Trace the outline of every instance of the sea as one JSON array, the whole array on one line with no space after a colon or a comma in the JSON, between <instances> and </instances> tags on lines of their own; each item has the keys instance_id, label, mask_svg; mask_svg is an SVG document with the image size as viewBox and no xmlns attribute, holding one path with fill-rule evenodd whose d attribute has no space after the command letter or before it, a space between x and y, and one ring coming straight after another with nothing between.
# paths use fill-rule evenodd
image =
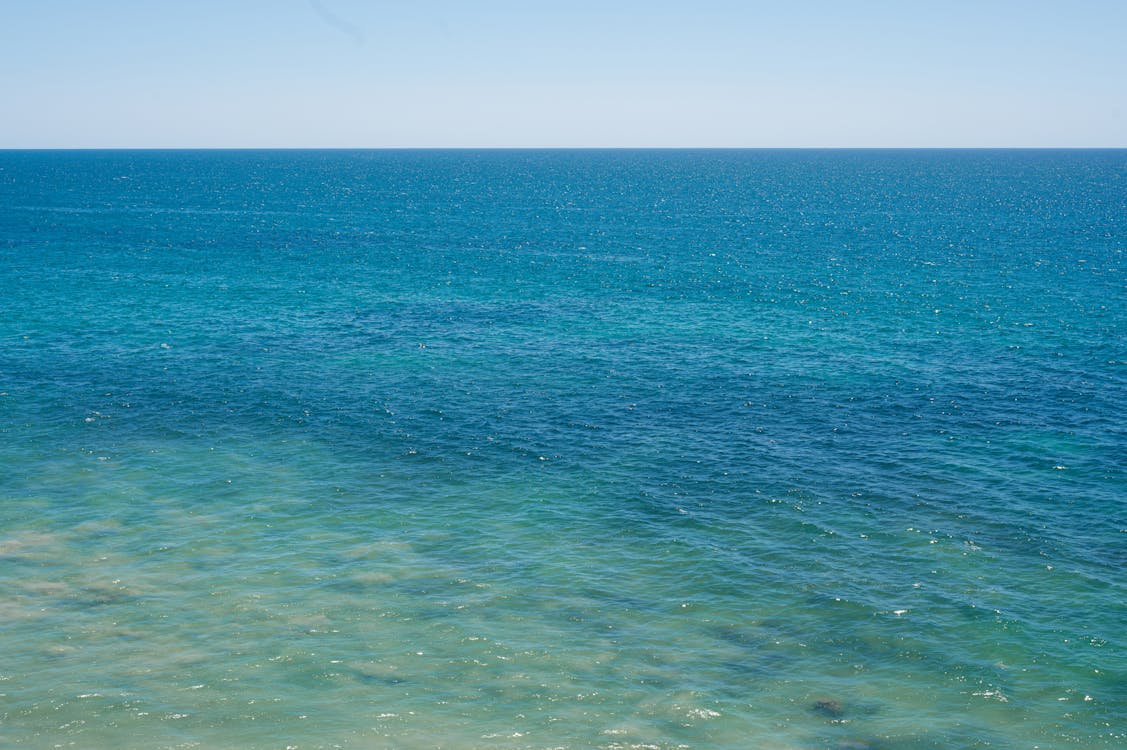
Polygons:
<instances>
[{"instance_id":1,"label":"sea","mask_svg":"<svg viewBox=\"0 0 1127 750\"><path fill-rule=\"evenodd\" d=\"M0 746L16 748L407 749L1089 750L1127 747L1127 150L160 150L156 151L0 151Z\"/></svg>"}]
</instances>

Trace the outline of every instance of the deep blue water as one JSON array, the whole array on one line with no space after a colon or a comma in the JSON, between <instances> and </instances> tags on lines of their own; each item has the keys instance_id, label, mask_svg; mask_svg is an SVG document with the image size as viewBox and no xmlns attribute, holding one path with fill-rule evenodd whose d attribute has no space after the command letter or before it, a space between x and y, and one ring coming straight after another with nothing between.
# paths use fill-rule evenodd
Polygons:
<instances>
[{"instance_id":1,"label":"deep blue water","mask_svg":"<svg viewBox=\"0 0 1127 750\"><path fill-rule=\"evenodd\" d=\"M1106 748L1124 743L1127 708L1127 151L178 151L0 152L0 654L0 741L23 747L413 747Z\"/></svg>"}]
</instances>

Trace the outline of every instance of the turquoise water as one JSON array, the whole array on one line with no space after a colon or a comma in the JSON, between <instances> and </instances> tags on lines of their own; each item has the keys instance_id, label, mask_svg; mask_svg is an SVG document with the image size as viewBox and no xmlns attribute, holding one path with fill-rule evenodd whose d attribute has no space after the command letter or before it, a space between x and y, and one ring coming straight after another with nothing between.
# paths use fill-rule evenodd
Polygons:
<instances>
[{"instance_id":1,"label":"turquoise water","mask_svg":"<svg viewBox=\"0 0 1127 750\"><path fill-rule=\"evenodd\" d=\"M1121 748L1127 722L1127 151L521 151L249 152L0 152L0 745L33 748L761 748L766 749Z\"/></svg>"}]
</instances>

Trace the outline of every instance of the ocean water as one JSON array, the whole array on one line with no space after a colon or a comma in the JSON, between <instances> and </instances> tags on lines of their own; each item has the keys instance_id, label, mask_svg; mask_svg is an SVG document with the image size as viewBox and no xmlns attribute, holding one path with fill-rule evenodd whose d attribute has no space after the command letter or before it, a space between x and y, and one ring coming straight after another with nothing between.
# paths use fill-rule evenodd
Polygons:
<instances>
[{"instance_id":1,"label":"ocean water","mask_svg":"<svg viewBox=\"0 0 1127 750\"><path fill-rule=\"evenodd\" d=\"M915 750L949 748L1121 748L1127 738L1127 151L151 151L0 153L0 745L24 748L711 748Z\"/></svg>"}]
</instances>

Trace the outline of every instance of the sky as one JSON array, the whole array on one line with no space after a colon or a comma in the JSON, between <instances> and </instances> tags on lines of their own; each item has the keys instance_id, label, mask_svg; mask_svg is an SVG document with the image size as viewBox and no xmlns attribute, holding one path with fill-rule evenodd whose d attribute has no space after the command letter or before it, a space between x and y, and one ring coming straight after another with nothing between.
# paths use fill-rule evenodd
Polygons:
<instances>
[{"instance_id":1,"label":"sky","mask_svg":"<svg viewBox=\"0 0 1127 750\"><path fill-rule=\"evenodd\" d=\"M0 148L455 147L1127 147L1127 0L945 0L636 1L434 0L0 0Z\"/></svg>"}]
</instances>

